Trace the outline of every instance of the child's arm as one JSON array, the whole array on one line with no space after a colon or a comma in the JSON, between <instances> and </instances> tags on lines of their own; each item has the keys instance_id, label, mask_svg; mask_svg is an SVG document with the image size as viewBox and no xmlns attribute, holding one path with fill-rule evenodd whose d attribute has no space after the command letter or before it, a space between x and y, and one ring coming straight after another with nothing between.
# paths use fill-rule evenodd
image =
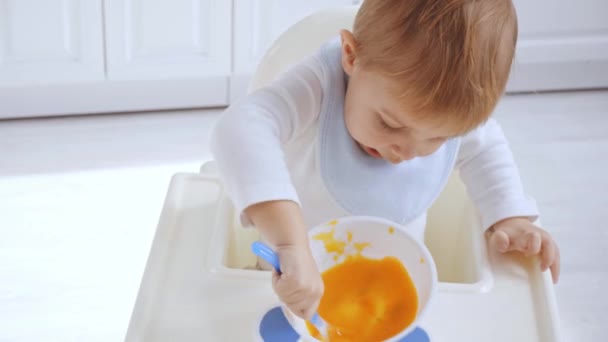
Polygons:
<instances>
[{"instance_id":1,"label":"child's arm","mask_svg":"<svg viewBox=\"0 0 608 342\"><path fill-rule=\"evenodd\" d=\"M271 85L257 91L238 103L233 105L222 114L212 132L211 149L225 187L245 225L252 223L276 249L280 258L282 274L273 276L274 288L280 299L296 314L304 318L310 318L316 309L323 290L323 283L309 249L306 226L302 217L296 190L291 181L289 171L284 159L283 145L289 142L318 117L321 104L321 85L322 69L315 57L310 57L291 69Z\"/></svg>"},{"instance_id":2,"label":"child's arm","mask_svg":"<svg viewBox=\"0 0 608 342\"><path fill-rule=\"evenodd\" d=\"M250 223L244 209L254 204L267 201L280 200L288 200L299 203L297 193L291 181L289 171L284 159L283 146L299 135L303 130L319 117L322 97L320 78L321 68L318 61L312 56L288 71L279 79L268 86L257 91L229 107L221 116L215 125L211 135L211 151L216 162L225 188L239 213L243 214L242 218L245 224Z\"/></svg>"},{"instance_id":3,"label":"child's arm","mask_svg":"<svg viewBox=\"0 0 608 342\"><path fill-rule=\"evenodd\" d=\"M483 226L488 229L489 240L490 246L500 252L518 251L527 255L541 255L541 269L551 268L554 281L558 280L560 268L560 255L556 244L549 234L532 223L538 216L538 211L535 202L525 194L519 173L506 139L501 129L494 119L490 119L486 124L463 137L457 164L462 178L472 199L480 213Z\"/></svg>"},{"instance_id":4,"label":"child's arm","mask_svg":"<svg viewBox=\"0 0 608 342\"><path fill-rule=\"evenodd\" d=\"M294 313L303 318L310 319L316 310L323 292L323 284L319 272L308 245L307 228L304 223L299 206L295 203L290 201L273 201L256 204L245 210L253 223L275 248L280 260L282 273L280 275L275 272L273 276L273 283L274 289L281 299Z\"/></svg>"}]
</instances>

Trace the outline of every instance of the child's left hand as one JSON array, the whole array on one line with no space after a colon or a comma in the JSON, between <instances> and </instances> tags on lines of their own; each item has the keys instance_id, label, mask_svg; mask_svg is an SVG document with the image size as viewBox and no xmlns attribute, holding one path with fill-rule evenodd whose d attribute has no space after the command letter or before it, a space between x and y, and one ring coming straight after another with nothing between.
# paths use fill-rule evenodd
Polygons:
<instances>
[{"instance_id":1,"label":"child's left hand","mask_svg":"<svg viewBox=\"0 0 608 342\"><path fill-rule=\"evenodd\" d=\"M499 252L504 253L512 251L516 251L522 253L527 256L540 255L541 261L541 269L544 271L550 268L552 273L553 282L557 283L560 271L560 253L556 243L550 235L544 230L534 225L531 221L526 218L517 217L505 219L495 224L488 230L489 238L489 246Z\"/></svg>"}]
</instances>

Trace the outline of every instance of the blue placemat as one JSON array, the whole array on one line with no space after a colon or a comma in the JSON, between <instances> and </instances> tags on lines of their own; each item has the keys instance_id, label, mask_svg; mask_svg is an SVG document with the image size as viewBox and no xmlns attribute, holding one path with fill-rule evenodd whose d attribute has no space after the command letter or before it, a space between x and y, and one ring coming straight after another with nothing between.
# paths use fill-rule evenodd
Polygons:
<instances>
[{"instance_id":1,"label":"blue placemat","mask_svg":"<svg viewBox=\"0 0 608 342\"><path fill-rule=\"evenodd\" d=\"M291 327L279 307L275 307L266 313L261 320L259 327L259 332L264 342L298 342L299 336ZM429 342L430 340L427 333L422 328L416 328L414 331L399 341L400 342Z\"/></svg>"}]
</instances>

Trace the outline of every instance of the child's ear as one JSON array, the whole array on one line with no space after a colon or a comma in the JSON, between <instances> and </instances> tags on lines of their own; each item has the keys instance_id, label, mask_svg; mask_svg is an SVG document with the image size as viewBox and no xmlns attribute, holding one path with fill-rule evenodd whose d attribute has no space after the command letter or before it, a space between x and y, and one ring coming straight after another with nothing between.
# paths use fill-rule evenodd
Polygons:
<instances>
[{"instance_id":1,"label":"child's ear","mask_svg":"<svg viewBox=\"0 0 608 342\"><path fill-rule=\"evenodd\" d=\"M341 60L344 70L347 75L351 76L354 68L357 56L357 43L353 35L350 31L346 30L341 30L340 32L341 40L342 58Z\"/></svg>"}]
</instances>

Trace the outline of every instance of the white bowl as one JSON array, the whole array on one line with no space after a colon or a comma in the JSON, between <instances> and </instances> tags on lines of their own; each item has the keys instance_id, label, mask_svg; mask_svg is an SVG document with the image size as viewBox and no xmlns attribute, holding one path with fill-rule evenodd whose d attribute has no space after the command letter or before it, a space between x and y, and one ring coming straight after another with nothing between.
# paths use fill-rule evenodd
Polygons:
<instances>
[{"instance_id":1,"label":"white bowl","mask_svg":"<svg viewBox=\"0 0 608 342\"><path fill-rule=\"evenodd\" d=\"M378 259L389 256L393 256L400 260L408 272L416 288L419 302L416 318L412 323L403 330L386 341L397 341L413 331L427 310L437 286L437 276L436 267L430 253L422 241L419 241L404 230L403 226L381 218L357 216L339 219L313 228L309 233L311 249L320 271L322 272L343 261L344 256L336 261L334 253L328 254L322 241L314 240L313 237L320 233L329 232L333 229L336 240L347 241L348 236L352 234L352 243L348 243L344 255L352 255L358 252L354 249L354 243L369 243L369 246L363 249L361 254L367 258ZM318 341L309 334L304 320L296 316L283 305L283 311L288 321L294 329L301 337L303 341Z\"/></svg>"}]
</instances>

